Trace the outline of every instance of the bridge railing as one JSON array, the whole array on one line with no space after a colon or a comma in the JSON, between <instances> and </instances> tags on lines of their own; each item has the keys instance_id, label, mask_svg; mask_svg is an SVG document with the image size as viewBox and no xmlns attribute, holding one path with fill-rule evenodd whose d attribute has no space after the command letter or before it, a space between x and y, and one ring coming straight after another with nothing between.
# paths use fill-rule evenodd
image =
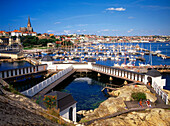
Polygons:
<instances>
[{"instance_id":1,"label":"bridge railing","mask_svg":"<svg viewBox=\"0 0 170 126\"><path fill-rule=\"evenodd\" d=\"M139 81L144 83L145 81L145 75L143 74L132 71L126 70L124 69L111 67L97 64L92 64L92 69L100 72L103 72L107 74L107 73L113 75L121 77L124 77L130 80L132 80Z\"/></svg>"},{"instance_id":2,"label":"bridge railing","mask_svg":"<svg viewBox=\"0 0 170 126\"><path fill-rule=\"evenodd\" d=\"M16 76L21 76L27 74L35 73L43 71L46 71L47 69L47 64L41 64L43 65L39 65L28 67L13 69L11 69L3 71L0 71L0 78L4 79Z\"/></svg>"},{"instance_id":3,"label":"bridge railing","mask_svg":"<svg viewBox=\"0 0 170 126\"><path fill-rule=\"evenodd\" d=\"M30 96L31 97L35 95L42 90L57 80L74 69L73 68L72 66L69 67L61 71L49 78L41 82L29 89L20 93L24 94L22 95Z\"/></svg>"},{"instance_id":4,"label":"bridge railing","mask_svg":"<svg viewBox=\"0 0 170 126\"><path fill-rule=\"evenodd\" d=\"M162 99L167 105L169 101L168 100L168 94L163 91L162 90L155 81L152 86L158 95L161 96Z\"/></svg>"}]
</instances>

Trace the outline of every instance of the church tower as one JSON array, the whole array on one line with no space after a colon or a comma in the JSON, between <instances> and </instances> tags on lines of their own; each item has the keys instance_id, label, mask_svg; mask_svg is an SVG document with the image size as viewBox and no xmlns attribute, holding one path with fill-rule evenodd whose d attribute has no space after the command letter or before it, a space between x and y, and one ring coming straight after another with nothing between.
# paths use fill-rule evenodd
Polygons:
<instances>
[{"instance_id":1,"label":"church tower","mask_svg":"<svg viewBox=\"0 0 170 126\"><path fill-rule=\"evenodd\" d=\"M29 32L33 32L33 28L31 26L30 17L28 15L28 19L27 30Z\"/></svg>"},{"instance_id":2,"label":"church tower","mask_svg":"<svg viewBox=\"0 0 170 126\"><path fill-rule=\"evenodd\" d=\"M28 22L27 27L31 27L30 18L28 15Z\"/></svg>"}]
</instances>

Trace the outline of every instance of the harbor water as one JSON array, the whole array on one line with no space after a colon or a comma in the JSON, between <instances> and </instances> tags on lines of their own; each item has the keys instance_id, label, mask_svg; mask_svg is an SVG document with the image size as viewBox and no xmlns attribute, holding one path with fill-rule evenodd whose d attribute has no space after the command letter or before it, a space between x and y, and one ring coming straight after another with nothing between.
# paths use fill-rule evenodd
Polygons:
<instances>
[{"instance_id":1,"label":"harbor water","mask_svg":"<svg viewBox=\"0 0 170 126\"><path fill-rule=\"evenodd\" d=\"M107 99L107 95L106 94L101 92L106 83L110 83L108 77L103 77L104 79L94 77L93 75L81 76L77 75L73 75L60 84L59 86L54 88L53 91L55 90L65 92L72 94L73 98L78 102L77 105L77 111L80 110L87 110L96 108L103 101ZM168 43L152 43L151 46L150 46L150 43L112 43L106 44L105 42L104 46L107 47L115 45L115 46L119 45L124 46L130 46L128 45L136 46L137 44L142 48L144 48L150 50L150 47L151 47L151 51L155 51L160 50L162 55L163 54L169 56L170 56L170 44ZM137 66L141 63L147 64L151 64L151 59L152 61L152 65L170 65L170 59L163 59L160 57L154 56L150 57L150 55L143 55L146 60L145 62L142 62L138 60L132 63ZM18 91L23 91L35 85L43 80L42 76L39 78L35 78L33 79L31 78L23 82L11 83ZM22 61L18 62L10 62L12 63L5 62L1 62L0 67L0 71L6 70L8 69L12 69L25 67L32 66L30 63ZM120 60L122 61L108 60L97 60L96 63L99 64L109 66L114 66L115 63L121 64L125 62L124 59ZM166 79L166 86L163 88L170 90L170 74L164 73L163 72L162 77ZM120 81L114 80L114 85L116 82L120 82ZM129 62L127 61L126 61L127 64ZM60 58L59 61L61 60Z\"/></svg>"}]
</instances>

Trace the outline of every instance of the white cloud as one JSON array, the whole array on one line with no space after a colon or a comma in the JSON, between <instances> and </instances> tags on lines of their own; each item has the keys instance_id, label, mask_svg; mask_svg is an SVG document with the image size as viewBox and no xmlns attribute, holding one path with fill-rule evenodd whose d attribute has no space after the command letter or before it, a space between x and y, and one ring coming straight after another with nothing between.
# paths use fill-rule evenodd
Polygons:
<instances>
[{"instance_id":1,"label":"white cloud","mask_svg":"<svg viewBox=\"0 0 170 126\"><path fill-rule=\"evenodd\" d=\"M47 32L49 33L50 32L56 32L52 30L48 30Z\"/></svg>"},{"instance_id":2,"label":"white cloud","mask_svg":"<svg viewBox=\"0 0 170 126\"><path fill-rule=\"evenodd\" d=\"M105 29L97 31L98 33L103 32L107 32L111 30L108 29Z\"/></svg>"},{"instance_id":3,"label":"white cloud","mask_svg":"<svg viewBox=\"0 0 170 126\"><path fill-rule=\"evenodd\" d=\"M131 16L129 17L127 18L129 19L134 19L136 17Z\"/></svg>"},{"instance_id":4,"label":"white cloud","mask_svg":"<svg viewBox=\"0 0 170 126\"><path fill-rule=\"evenodd\" d=\"M82 33L86 31L85 29L83 30L77 30L77 32L82 32Z\"/></svg>"},{"instance_id":5,"label":"white cloud","mask_svg":"<svg viewBox=\"0 0 170 126\"><path fill-rule=\"evenodd\" d=\"M68 34L69 33L72 31L68 30L64 30L64 33Z\"/></svg>"},{"instance_id":6,"label":"white cloud","mask_svg":"<svg viewBox=\"0 0 170 126\"><path fill-rule=\"evenodd\" d=\"M77 26L81 27L89 25L87 24L78 24Z\"/></svg>"},{"instance_id":7,"label":"white cloud","mask_svg":"<svg viewBox=\"0 0 170 126\"><path fill-rule=\"evenodd\" d=\"M56 22L53 24L60 24L62 22Z\"/></svg>"},{"instance_id":8,"label":"white cloud","mask_svg":"<svg viewBox=\"0 0 170 126\"><path fill-rule=\"evenodd\" d=\"M127 9L120 7L122 8L109 8L105 9L107 10L114 11L112 10L119 11L125 11Z\"/></svg>"},{"instance_id":9,"label":"white cloud","mask_svg":"<svg viewBox=\"0 0 170 126\"><path fill-rule=\"evenodd\" d=\"M135 30L133 29L131 29L127 32L129 33Z\"/></svg>"}]
</instances>

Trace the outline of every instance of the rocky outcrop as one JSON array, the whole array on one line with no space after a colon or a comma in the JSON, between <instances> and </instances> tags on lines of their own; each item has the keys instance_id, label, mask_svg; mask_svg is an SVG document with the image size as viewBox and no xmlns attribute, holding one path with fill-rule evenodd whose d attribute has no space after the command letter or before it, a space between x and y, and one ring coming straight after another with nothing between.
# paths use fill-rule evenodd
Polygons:
<instances>
[{"instance_id":1,"label":"rocky outcrop","mask_svg":"<svg viewBox=\"0 0 170 126\"><path fill-rule=\"evenodd\" d=\"M1 88L0 89L0 90L4 93L0 95L0 125L3 126L10 125L14 126L23 125L31 125L35 126L39 125L54 126L58 126L58 124L51 121L46 118L43 117L42 114L45 113L45 110L35 103L33 102L29 99L23 96L11 93L11 92L6 91Z\"/></svg>"},{"instance_id":2,"label":"rocky outcrop","mask_svg":"<svg viewBox=\"0 0 170 126\"><path fill-rule=\"evenodd\" d=\"M91 112L83 115L86 116L81 120L82 122L87 121L88 121L102 117L104 117L110 115L114 113L123 111L127 109L125 104L124 101L130 101L132 100L131 95L134 92L144 92L146 95L147 99L150 99L150 101L155 102L157 99L154 93L153 95L148 88L144 85L139 85L137 86L126 86L122 87L115 91L113 91L109 94L114 97L112 97L108 98L108 99L100 104L98 108L93 111L95 112ZM105 125L114 126L133 126L139 125L143 126L150 125L159 125L158 121L159 123L160 121L161 126L168 126L169 123L170 125L170 120L167 119L170 118L170 110L158 109L154 108L156 109L147 109L146 111L138 112L133 112L112 118L107 119L103 120L96 121L90 125L95 126L101 126Z\"/></svg>"},{"instance_id":3,"label":"rocky outcrop","mask_svg":"<svg viewBox=\"0 0 170 126\"><path fill-rule=\"evenodd\" d=\"M135 85L137 86L132 85L130 86L125 86L115 91L110 92L109 95L117 97L120 97L124 99L124 101L128 101L132 100L131 98L131 94L134 92L142 92L146 94L147 99L150 99L151 102L155 102L157 99L154 93L153 95L148 88L144 85Z\"/></svg>"},{"instance_id":4,"label":"rocky outcrop","mask_svg":"<svg viewBox=\"0 0 170 126\"><path fill-rule=\"evenodd\" d=\"M90 125L92 126L102 126L106 125L111 126L142 126L169 126L170 122L169 117L170 119L170 110L158 109L154 108L156 109L149 110L151 109L148 109L142 112L133 112L112 118L104 120L96 121L95 122Z\"/></svg>"}]
</instances>

